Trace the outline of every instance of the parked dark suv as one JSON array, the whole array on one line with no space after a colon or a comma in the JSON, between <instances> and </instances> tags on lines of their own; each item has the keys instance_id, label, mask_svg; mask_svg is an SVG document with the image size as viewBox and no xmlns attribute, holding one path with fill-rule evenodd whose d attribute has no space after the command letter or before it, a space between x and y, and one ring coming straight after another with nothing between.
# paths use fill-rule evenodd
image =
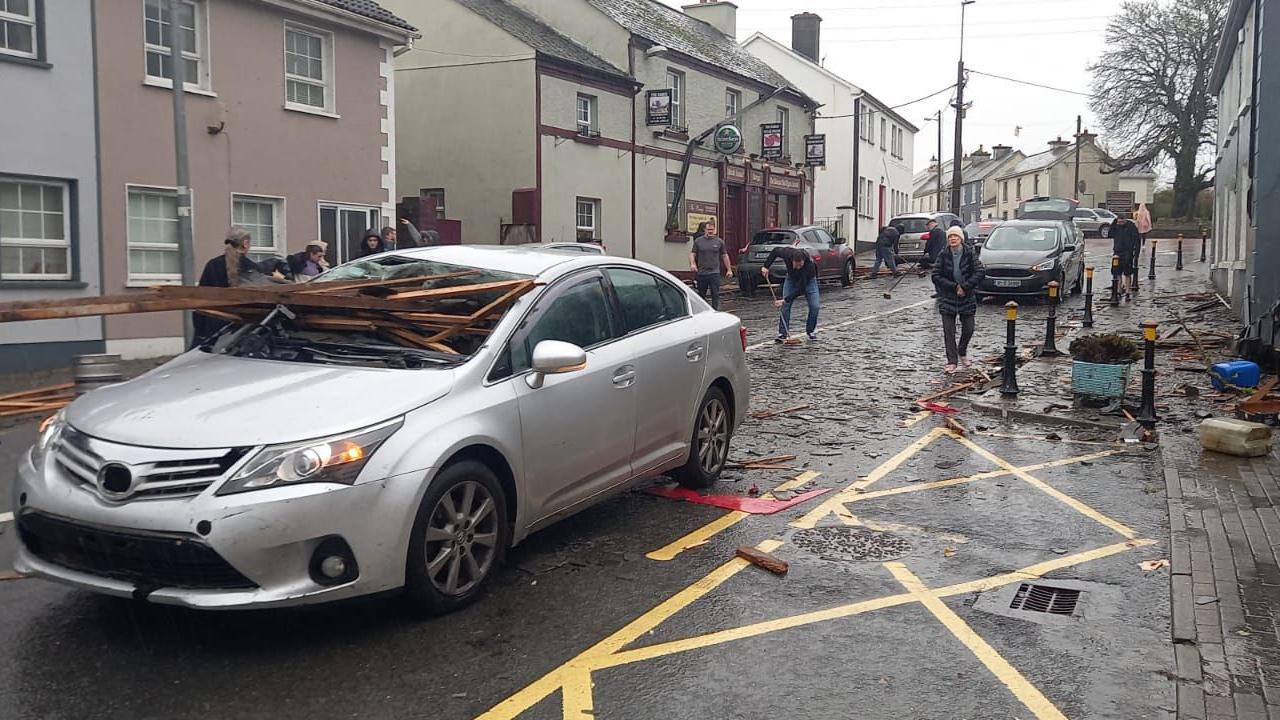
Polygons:
<instances>
[{"instance_id":1,"label":"parked dark suv","mask_svg":"<svg viewBox=\"0 0 1280 720\"><path fill-rule=\"evenodd\" d=\"M817 226L797 226L793 227L761 230L754 235L751 243L741 254L738 269L740 290L748 296L754 297L756 290L764 281L760 270L771 251L778 247L797 245L808 252L817 266L819 280L838 279L845 287L852 283L856 262L853 251L844 238L833 238L824 228ZM770 280L779 283L784 280L787 272L784 261L776 260L770 268Z\"/></svg>"}]
</instances>

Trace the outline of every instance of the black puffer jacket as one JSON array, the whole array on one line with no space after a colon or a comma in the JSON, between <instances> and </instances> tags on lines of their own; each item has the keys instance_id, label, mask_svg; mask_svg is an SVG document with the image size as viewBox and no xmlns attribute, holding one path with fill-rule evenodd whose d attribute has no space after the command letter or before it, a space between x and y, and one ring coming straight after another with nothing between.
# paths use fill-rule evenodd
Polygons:
<instances>
[{"instance_id":1,"label":"black puffer jacket","mask_svg":"<svg viewBox=\"0 0 1280 720\"><path fill-rule=\"evenodd\" d=\"M940 313L946 315L971 315L976 313L977 309L976 289L985 275L986 271L973 249L968 246L962 246L960 263L963 282L957 285L953 273L953 251L948 245L940 252L934 265L932 279L938 292L937 305ZM962 298L957 291L958 287L963 287L965 294Z\"/></svg>"}]
</instances>

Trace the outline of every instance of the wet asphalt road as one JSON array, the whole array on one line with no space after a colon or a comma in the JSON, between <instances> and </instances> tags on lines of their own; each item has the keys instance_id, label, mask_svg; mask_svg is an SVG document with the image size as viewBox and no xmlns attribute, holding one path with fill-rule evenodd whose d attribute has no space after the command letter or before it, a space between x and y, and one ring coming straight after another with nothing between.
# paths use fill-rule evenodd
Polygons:
<instances>
[{"instance_id":1,"label":"wet asphalt road","mask_svg":"<svg viewBox=\"0 0 1280 720\"><path fill-rule=\"evenodd\" d=\"M806 488L842 489L861 482L867 495L836 514L811 515L832 493L776 515L748 517L666 562L645 557L724 515L724 511L629 493L539 533L513 551L487 597L466 611L434 620L416 619L387 597L298 610L206 614L104 598L33 579L0 581L0 718L561 718L764 718L975 719L1051 717L1136 719L1170 717L1174 705L1166 571L1144 572L1138 562L1167 556L1167 524L1158 456L1071 431L964 417L984 455L946 435L912 448L942 424L938 417L916 418L909 401L943 387L940 331L925 279L908 278L885 300L889 279L858 282L853 289L824 289L820 343L790 349L769 344L775 315L767 299L727 303L751 328L754 411L812 405L789 415L747 422L734 442L734 458L794 453L796 470L730 472L718 490L741 495L753 484L766 491L804 471L819 473ZM1076 614L1065 618L1009 609L1015 590L1043 572L1045 584L1083 591ZM785 578L728 564L737 546L772 541L791 568ZM989 303L981 308L974 358L997 354L1003 342L1002 308ZM1114 451L1092 460L919 490L930 482ZM7 468L34 437L33 422L0 430L0 462ZM962 586L928 603L900 599L916 579L928 589ZM0 523L0 565L8 569L13 547L13 523ZM615 652L582 653L632 623ZM1024 568L1034 572L985 589L973 582ZM0 513L11 510L8 472L0 481ZM1045 308L1032 304L1023 314L1041 319Z\"/></svg>"}]
</instances>

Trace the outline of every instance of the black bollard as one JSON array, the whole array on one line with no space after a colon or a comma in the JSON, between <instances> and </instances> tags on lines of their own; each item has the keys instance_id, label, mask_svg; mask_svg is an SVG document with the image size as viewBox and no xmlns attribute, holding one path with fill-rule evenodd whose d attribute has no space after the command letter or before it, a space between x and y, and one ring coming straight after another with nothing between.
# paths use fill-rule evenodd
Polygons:
<instances>
[{"instance_id":1,"label":"black bollard","mask_svg":"<svg viewBox=\"0 0 1280 720\"><path fill-rule=\"evenodd\" d=\"M1092 328L1094 323L1092 307L1093 303L1093 290L1094 266L1086 266L1085 306L1083 322L1083 327L1088 328Z\"/></svg>"},{"instance_id":2,"label":"black bollard","mask_svg":"<svg viewBox=\"0 0 1280 720\"><path fill-rule=\"evenodd\" d=\"M1046 323L1046 337L1040 353L1043 358L1063 355L1056 347L1056 330L1057 308L1060 300L1059 293L1060 287L1058 281L1051 281L1048 285L1048 313Z\"/></svg>"},{"instance_id":3,"label":"black bollard","mask_svg":"<svg viewBox=\"0 0 1280 720\"><path fill-rule=\"evenodd\" d=\"M1139 423L1149 430L1154 428L1158 418L1155 405L1155 348L1158 324L1154 321L1148 320L1142 324L1145 343L1145 359L1142 371L1142 395L1140 411L1137 419Z\"/></svg>"},{"instance_id":4,"label":"black bollard","mask_svg":"<svg viewBox=\"0 0 1280 720\"><path fill-rule=\"evenodd\" d=\"M1117 255L1113 255L1111 270L1112 275L1111 294L1109 301L1109 305L1113 307L1120 306L1119 293L1118 294L1120 278L1122 273L1121 262L1121 258Z\"/></svg>"},{"instance_id":5,"label":"black bollard","mask_svg":"<svg viewBox=\"0 0 1280 720\"><path fill-rule=\"evenodd\" d=\"M1005 305L1007 318L1007 338L1004 356L1004 365L1002 371L1002 385L1000 391L1003 396L1014 397L1020 393L1016 376L1017 364L1016 325L1018 306L1016 302L1010 301Z\"/></svg>"},{"instance_id":6,"label":"black bollard","mask_svg":"<svg viewBox=\"0 0 1280 720\"><path fill-rule=\"evenodd\" d=\"M1150 256L1150 264L1148 276L1148 279L1154 281L1156 278L1156 265L1157 243L1156 239L1152 239L1152 248Z\"/></svg>"},{"instance_id":7,"label":"black bollard","mask_svg":"<svg viewBox=\"0 0 1280 720\"><path fill-rule=\"evenodd\" d=\"M1200 251L1200 262L1206 262L1207 254L1207 229L1202 226L1201 228L1202 240Z\"/></svg>"},{"instance_id":8,"label":"black bollard","mask_svg":"<svg viewBox=\"0 0 1280 720\"><path fill-rule=\"evenodd\" d=\"M1184 269L1183 258L1183 234L1178 234L1176 261L1176 265L1175 269L1180 271Z\"/></svg>"}]
</instances>

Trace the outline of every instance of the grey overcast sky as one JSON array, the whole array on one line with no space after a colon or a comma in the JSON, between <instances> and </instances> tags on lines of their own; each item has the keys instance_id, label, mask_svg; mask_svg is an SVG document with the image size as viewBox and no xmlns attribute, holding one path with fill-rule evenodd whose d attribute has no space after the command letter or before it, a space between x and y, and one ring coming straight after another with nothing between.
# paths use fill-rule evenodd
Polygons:
<instances>
[{"instance_id":1,"label":"grey overcast sky","mask_svg":"<svg viewBox=\"0 0 1280 720\"><path fill-rule=\"evenodd\" d=\"M790 45L791 14L812 11L823 17L820 51L826 68L856 83L890 106L910 101L954 83L960 42L960 0L737 0L739 41L758 31ZM965 66L975 70L1086 93L1091 89L1087 67L1102 53L1108 19L1119 10L1119 0L978 0L965 11ZM966 102L973 102L965 121L964 142L966 152L1003 143L1032 154L1047 149L1048 140L1074 135L1076 115L1083 114L1086 129L1095 126L1087 97L1041 89L972 73L966 92ZM952 157L954 116L948 108L953 90L897 111L920 128L915 140L915 168L924 170L937 148L936 124L924 118L944 108L943 157ZM676 8L691 2L661 0Z\"/></svg>"}]
</instances>

